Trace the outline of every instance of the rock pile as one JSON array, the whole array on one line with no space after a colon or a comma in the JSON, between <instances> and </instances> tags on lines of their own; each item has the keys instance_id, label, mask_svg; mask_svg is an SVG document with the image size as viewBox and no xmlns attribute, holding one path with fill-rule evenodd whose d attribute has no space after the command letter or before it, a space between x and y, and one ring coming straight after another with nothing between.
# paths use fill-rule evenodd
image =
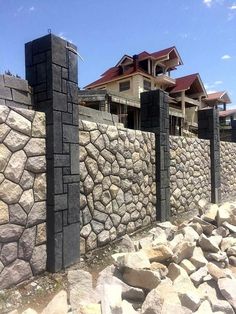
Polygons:
<instances>
[{"instance_id":1,"label":"rock pile","mask_svg":"<svg viewBox=\"0 0 236 314\"><path fill-rule=\"evenodd\" d=\"M200 314L219 313L232 314L236 312L236 277L233 269L236 264L236 203L226 203L220 206L204 204L201 214L178 226L174 225L169 222L159 223L148 232L147 236L139 240L132 241L128 236L124 236L119 247L121 251L113 255L114 264L105 268L99 275L94 287L91 274L82 270L72 270L68 271L69 295L69 306L66 302L66 294L59 295L58 299L63 300L61 308L57 306L57 313L104 314L145 314L196 313ZM48 312L46 308L42 313L46 314L55 312ZM48 308L53 308L49 303Z\"/></svg>"}]
</instances>

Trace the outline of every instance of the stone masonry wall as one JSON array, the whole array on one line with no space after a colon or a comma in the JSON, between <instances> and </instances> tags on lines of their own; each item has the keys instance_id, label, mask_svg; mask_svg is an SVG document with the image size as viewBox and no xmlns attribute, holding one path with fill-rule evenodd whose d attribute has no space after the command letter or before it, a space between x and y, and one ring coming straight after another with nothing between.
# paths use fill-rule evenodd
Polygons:
<instances>
[{"instance_id":1,"label":"stone masonry wall","mask_svg":"<svg viewBox=\"0 0 236 314\"><path fill-rule=\"evenodd\" d=\"M25 109L9 107L0 105L0 289L6 288L22 281L45 270L46 266L46 179L45 171L46 169L45 150L45 114Z\"/></svg>"},{"instance_id":2,"label":"stone masonry wall","mask_svg":"<svg viewBox=\"0 0 236 314\"><path fill-rule=\"evenodd\" d=\"M236 143L228 142L220 142L221 164L221 187L222 199L226 199L228 197L232 197L236 195L236 147Z\"/></svg>"},{"instance_id":3,"label":"stone masonry wall","mask_svg":"<svg viewBox=\"0 0 236 314\"><path fill-rule=\"evenodd\" d=\"M8 75L0 75L0 105L6 105L10 107L27 108L31 108L32 102L31 88L29 87L28 82L28 81Z\"/></svg>"},{"instance_id":4,"label":"stone masonry wall","mask_svg":"<svg viewBox=\"0 0 236 314\"><path fill-rule=\"evenodd\" d=\"M155 220L156 212L155 206L156 198L155 169L155 141L154 134L146 132L132 130L85 121L80 121L80 133L79 137L80 145L80 165L81 195L80 199L81 205L81 253L103 245L127 233L131 233L139 228L147 225Z\"/></svg>"},{"instance_id":5,"label":"stone masonry wall","mask_svg":"<svg viewBox=\"0 0 236 314\"><path fill-rule=\"evenodd\" d=\"M210 178L210 142L207 140L202 140L197 138L193 138L170 136L170 195L171 211L172 215L183 214L188 208L194 215L194 210L196 210L198 202L201 198L210 201L211 192L210 187L211 183Z\"/></svg>"}]
</instances>

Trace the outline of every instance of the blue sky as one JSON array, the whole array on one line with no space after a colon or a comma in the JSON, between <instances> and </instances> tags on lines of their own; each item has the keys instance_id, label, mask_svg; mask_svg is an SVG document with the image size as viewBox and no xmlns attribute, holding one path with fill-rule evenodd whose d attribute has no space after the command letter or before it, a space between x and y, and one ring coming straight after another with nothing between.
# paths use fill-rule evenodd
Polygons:
<instances>
[{"instance_id":1,"label":"blue sky","mask_svg":"<svg viewBox=\"0 0 236 314\"><path fill-rule=\"evenodd\" d=\"M123 54L135 54L144 50L152 52L176 45L185 65L178 68L172 76L176 77L199 72L208 91L228 90L234 108L236 105L236 1L224 0L118 0L0 0L0 27L1 31L0 50L0 74L9 69L13 73L24 77L24 43L47 34L49 28L53 33L66 38L76 44L84 62L79 61L79 86L82 87L98 78L108 68L116 64Z\"/></svg>"}]
</instances>

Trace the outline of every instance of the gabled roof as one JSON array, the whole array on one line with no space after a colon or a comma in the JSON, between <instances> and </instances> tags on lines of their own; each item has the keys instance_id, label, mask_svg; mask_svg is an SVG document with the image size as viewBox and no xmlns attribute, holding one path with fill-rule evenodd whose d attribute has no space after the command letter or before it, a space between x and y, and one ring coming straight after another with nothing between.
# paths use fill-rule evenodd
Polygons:
<instances>
[{"instance_id":1,"label":"gabled roof","mask_svg":"<svg viewBox=\"0 0 236 314\"><path fill-rule=\"evenodd\" d=\"M219 117L225 117L230 116L236 113L236 109L230 109L232 110L219 111Z\"/></svg>"},{"instance_id":2,"label":"gabled roof","mask_svg":"<svg viewBox=\"0 0 236 314\"><path fill-rule=\"evenodd\" d=\"M204 101L207 103L212 103L216 102L219 103L223 103L227 104L231 103L231 100L228 95L226 91L221 91L219 92L211 93L207 95L207 97Z\"/></svg>"},{"instance_id":3,"label":"gabled roof","mask_svg":"<svg viewBox=\"0 0 236 314\"><path fill-rule=\"evenodd\" d=\"M130 75L137 72L145 73L146 75L150 75L147 73L142 69L134 66L134 58L130 56L125 54L115 66L109 69L103 73L101 78L93 82L86 86L85 87L85 88L89 88L104 84L111 81L119 78L119 79L127 75ZM176 47L173 46L157 52L149 53L145 51L142 52L137 55L139 61L141 61L150 58L154 60L160 60L166 58L170 58L171 60L170 54L172 54L174 58L178 58L179 60L179 65L183 63L177 50ZM122 74L120 66L124 65L125 60L131 61L127 63L128 67Z\"/></svg>"},{"instance_id":4,"label":"gabled roof","mask_svg":"<svg viewBox=\"0 0 236 314\"><path fill-rule=\"evenodd\" d=\"M194 83L197 82L198 82L203 93L206 94L206 91L203 84L201 79L199 73L194 73L196 74L193 74L178 78L176 78L176 85L169 91L170 93L171 94L189 90Z\"/></svg>"}]
</instances>

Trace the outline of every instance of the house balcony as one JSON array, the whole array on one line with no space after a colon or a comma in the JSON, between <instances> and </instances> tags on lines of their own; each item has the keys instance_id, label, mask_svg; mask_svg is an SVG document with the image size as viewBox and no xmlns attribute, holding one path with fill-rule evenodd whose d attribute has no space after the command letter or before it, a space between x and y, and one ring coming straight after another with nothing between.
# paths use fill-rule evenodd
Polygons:
<instances>
[{"instance_id":1,"label":"house balcony","mask_svg":"<svg viewBox=\"0 0 236 314\"><path fill-rule=\"evenodd\" d=\"M161 74L156 77L155 78L155 83L160 86L165 86L165 88L173 86L176 84L176 80L165 74Z\"/></svg>"}]
</instances>

